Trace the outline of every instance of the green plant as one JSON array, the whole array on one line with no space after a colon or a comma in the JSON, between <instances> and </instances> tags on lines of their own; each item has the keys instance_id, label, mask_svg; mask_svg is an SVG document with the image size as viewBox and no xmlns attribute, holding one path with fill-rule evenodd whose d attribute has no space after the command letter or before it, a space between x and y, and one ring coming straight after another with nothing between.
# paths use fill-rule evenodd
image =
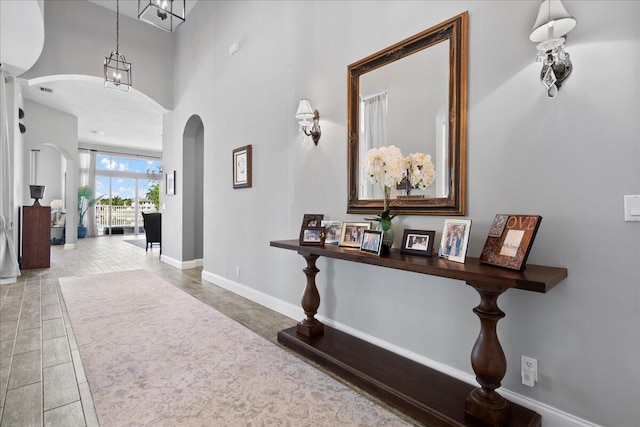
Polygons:
<instances>
[{"instance_id":1,"label":"green plant","mask_svg":"<svg viewBox=\"0 0 640 427\"><path fill-rule=\"evenodd\" d=\"M79 219L78 226L83 228L84 224L84 217L89 208L95 205L104 195L102 195L92 199L93 191L90 186L86 185L78 188L78 215Z\"/></svg>"},{"instance_id":2,"label":"green plant","mask_svg":"<svg viewBox=\"0 0 640 427\"><path fill-rule=\"evenodd\" d=\"M150 200L154 205L157 211L160 207L160 194L159 192L160 186L158 181L153 181L150 185L148 190L146 193L146 198Z\"/></svg>"}]
</instances>

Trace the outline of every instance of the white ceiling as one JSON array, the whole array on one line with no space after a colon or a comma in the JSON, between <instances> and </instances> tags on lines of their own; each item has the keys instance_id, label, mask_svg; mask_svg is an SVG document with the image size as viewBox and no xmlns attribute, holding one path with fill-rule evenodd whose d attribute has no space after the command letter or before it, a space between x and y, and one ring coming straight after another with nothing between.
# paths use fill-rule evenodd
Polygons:
<instances>
[{"instance_id":1,"label":"white ceiling","mask_svg":"<svg viewBox=\"0 0 640 427\"><path fill-rule=\"evenodd\" d=\"M133 89L128 93L123 91L105 88L103 80L97 77L69 76L60 80L46 81L23 88L23 97L38 103L78 117L78 139L81 144L103 145L158 152L162 151L162 107L143 94ZM42 91L41 87L52 89L52 93Z\"/></svg>"},{"instance_id":2,"label":"white ceiling","mask_svg":"<svg viewBox=\"0 0 640 427\"><path fill-rule=\"evenodd\" d=\"M30 100L78 117L78 136L80 144L106 146L115 148L120 147L136 150L162 152L162 118L163 108L143 94L133 89L129 93L105 88L102 79L97 77L79 76L56 76L55 80L40 79L36 82L30 81L23 89L23 96ZM137 19L138 0L120 0L120 13ZM86 0L95 4L116 11L116 0ZM198 0L187 0L186 8L187 14ZM40 87L52 89L52 93L43 92ZM141 21L140 25L151 25Z\"/></svg>"}]
</instances>

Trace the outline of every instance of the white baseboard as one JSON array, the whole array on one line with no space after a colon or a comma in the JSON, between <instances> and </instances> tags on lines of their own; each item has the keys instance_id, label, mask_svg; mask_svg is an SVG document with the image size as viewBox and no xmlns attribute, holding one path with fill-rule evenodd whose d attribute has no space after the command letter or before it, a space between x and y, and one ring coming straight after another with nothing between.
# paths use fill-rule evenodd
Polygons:
<instances>
[{"instance_id":1,"label":"white baseboard","mask_svg":"<svg viewBox=\"0 0 640 427\"><path fill-rule=\"evenodd\" d=\"M169 257L165 255L160 255L160 261L168 264L174 267L182 270L195 268L203 265L203 260L199 259L186 261L180 261Z\"/></svg>"},{"instance_id":2,"label":"white baseboard","mask_svg":"<svg viewBox=\"0 0 640 427\"><path fill-rule=\"evenodd\" d=\"M16 283L17 281L17 276L15 277L9 277L0 279L0 285Z\"/></svg>"},{"instance_id":3,"label":"white baseboard","mask_svg":"<svg viewBox=\"0 0 640 427\"><path fill-rule=\"evenodd\" d=\"M65 243L64 245L64 249L66 250L70 250L77 249L78 245L77 243Z\"/></svg>"},{"instance_id":4,"label":"white baseboard","mask_svg":"<svg viewBox=\"0 0 640 427\"><path fill-rule=\"evenodd\" d=\"M368 342L462 381L477 386L476 377L468 373L420 355L372 336L323 316L317 314L316 318L326 325ZM302 307L278 299L255 289L210 272L202 270L201 278L286 316L299 321L305 317ZM538 401L503 388L499 388L499 393L507 399L517 404L541 414L543 427L601 427L600 425L593 423Z\"/></svg>"}]
</instances>

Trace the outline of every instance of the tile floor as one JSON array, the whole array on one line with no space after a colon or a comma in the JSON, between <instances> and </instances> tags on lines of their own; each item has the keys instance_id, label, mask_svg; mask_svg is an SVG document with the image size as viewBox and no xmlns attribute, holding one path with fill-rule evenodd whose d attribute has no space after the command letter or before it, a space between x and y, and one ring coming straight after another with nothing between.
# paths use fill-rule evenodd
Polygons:
<instances>
[{"instance_id":1,"label":"tile floor","mask_svg":"<svg viewBox=\"0 0 640 427\"><path fill-rule=\"evenodd\" d=\"M60 246L52 246L50 269L24 270L16 284L0 285L0 426L95 426L99 425L73 333L59 289L58 278L70 276L82 276L106 272L130 270L143 268L157 274L167 281L191 294L275 343L277 330L291 326L294 321L200 279L202 269L180 270L158 261L158 247L146 252L137 246L124 242L122 235L80 240L78 250L65 250Z\"/></svg>"},{"instance_id":2,"label":"tile floor","mask_svg":"<svg viewBox=\"0 0 640 427\"><path fill-rule=\"evenodd\" d=\"M107 272L146 269L202 301L272 342L277 342L277 331L294 325L295 321L201 279L201 269L180 270L158 261L159 249L154 248L146 252L139 247L123 241L133 236L107 236L91 239L80 239L77 250L65 250L60 246L53 246L51 252L51 269L24 270L16 284L0 285L0 427L17 426L99 426L98 421L73 332L59 288L58 277L83 276Z\"/></svg>"}]
</instances>

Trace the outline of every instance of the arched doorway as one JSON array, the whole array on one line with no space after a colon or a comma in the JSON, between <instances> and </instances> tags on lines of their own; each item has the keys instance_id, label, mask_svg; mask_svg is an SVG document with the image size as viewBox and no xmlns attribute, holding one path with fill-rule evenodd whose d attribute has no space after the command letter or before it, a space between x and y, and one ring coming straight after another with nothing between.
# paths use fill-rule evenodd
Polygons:
<instances>
[{"instance_id":1,"label":"arched doorway","mask_svg":"<svg viewBox=\"0 0 640 427\"><path fill-rule=\"evenodd\" d=\"M183 191L183 201L182 206L183 212L182 235L183 261L195 261L196 265L201 265L203 257L203 238L204 232L203 228L204 206L204 128L201 118L197 115L192 115L186 123L183 134L183 165L182 169L184 174L182 187Z\"/></svg>"}]
</instances>

